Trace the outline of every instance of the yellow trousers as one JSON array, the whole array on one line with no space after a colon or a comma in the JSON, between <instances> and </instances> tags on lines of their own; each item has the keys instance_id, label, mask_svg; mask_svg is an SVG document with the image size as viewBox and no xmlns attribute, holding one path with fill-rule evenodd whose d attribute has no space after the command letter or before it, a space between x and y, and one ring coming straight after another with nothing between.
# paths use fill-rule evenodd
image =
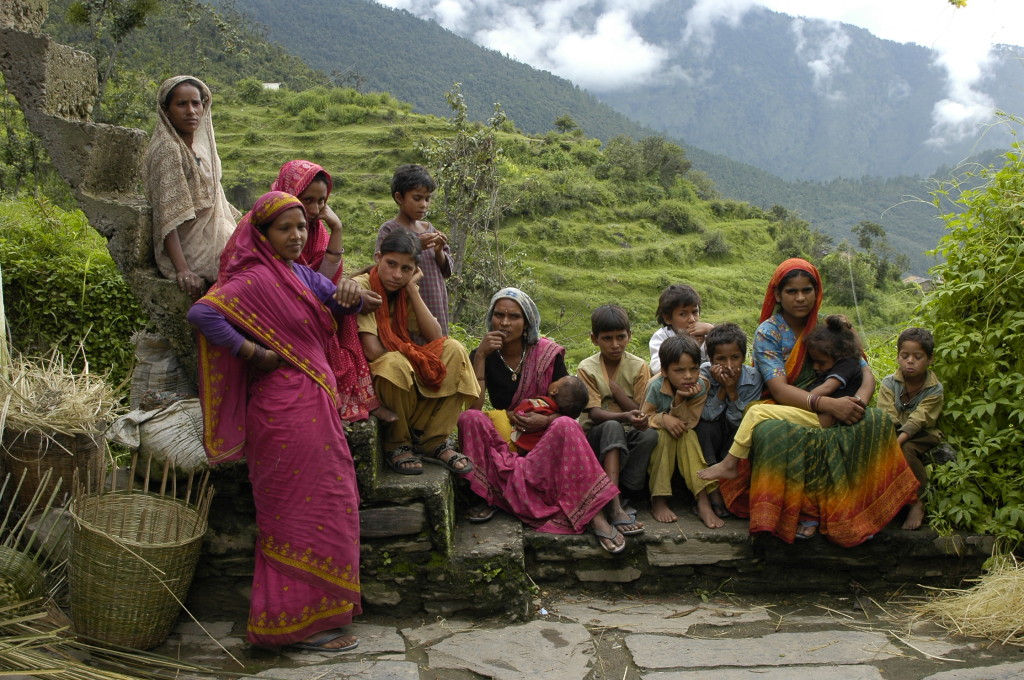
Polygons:
<instances>
[{"instance_id":1,"label":"yellow trousers","mask_svg":"<svg viewBox=\"0 0 1024 680\"><path fill-rule=\"evenodd\" d=\"M445 340L441 358L447 368L447 375L436 391L426 387L420 381L407 358L399 352L387 352L370 364L371 373L374 377L374 387L383 404L397 414L397 421L383 426L383 442L385 453L403 445L414 445L420 452L431 453L455 430L459 414L479 395L479 387L464 347L457 341L449 338Z\"/></svg>"},{"instance_id":2,"label":"yellow trousers","mask_svg":"<svg viewBox=\"0 0 1024 680\"><path fill-rule=\"evenodd\" d=\"M700 479L696 474L707 466L696 433L690 429L679 438L673 437L667 430L658 430L658 441L652 452L648 466L649 484L651 496L672 496L671 482L674 471L678 469L687 487L695 496L702 491L711 491L717 488L717 481Z\"/></svg>"}]
</instances>

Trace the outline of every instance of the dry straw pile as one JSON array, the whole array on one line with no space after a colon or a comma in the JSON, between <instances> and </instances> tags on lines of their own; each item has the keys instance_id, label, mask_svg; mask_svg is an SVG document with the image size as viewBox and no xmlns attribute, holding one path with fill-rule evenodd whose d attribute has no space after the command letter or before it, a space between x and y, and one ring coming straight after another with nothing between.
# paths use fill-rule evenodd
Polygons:
<instances>
[{"instance_id":1,"label":"dry straw pile","mask_svg":"<svg viewBox=\"0 0 1024 680\"><path fill-rule=\"evenodd\" d=\"M976 585L966 590L942 590L931 600L917 607L916 618L934 621L950 631L967 636L984 638L1005 644L1024 646L1024 565L1011 555L992 560L994 565L977 581Z\"/></svg>"}]
</instances>

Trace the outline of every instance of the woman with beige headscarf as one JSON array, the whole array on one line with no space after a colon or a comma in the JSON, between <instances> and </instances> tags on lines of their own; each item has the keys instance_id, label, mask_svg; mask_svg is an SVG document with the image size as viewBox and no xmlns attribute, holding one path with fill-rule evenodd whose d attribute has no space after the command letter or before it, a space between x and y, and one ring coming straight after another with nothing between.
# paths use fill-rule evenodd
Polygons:
<instances>
[{"instance_id":1,"label":"woman with beige headscarf","mask_svg":"<svg viewBox=\"0 0 1024 680\"><path fill-rule=\"evenodd\" d=\"M217 152L210 110L211 96L209 88L201 81L191 76L182 75L167 79L158 91L158 121L147 151L144 175L145 190L152 209L154 253L157 266L165 277L176 280L180 289L197 299L216 280L221 252L233 232L239 212L228 203L221 185L221 164Z\"/></svg>"}]
</instances>

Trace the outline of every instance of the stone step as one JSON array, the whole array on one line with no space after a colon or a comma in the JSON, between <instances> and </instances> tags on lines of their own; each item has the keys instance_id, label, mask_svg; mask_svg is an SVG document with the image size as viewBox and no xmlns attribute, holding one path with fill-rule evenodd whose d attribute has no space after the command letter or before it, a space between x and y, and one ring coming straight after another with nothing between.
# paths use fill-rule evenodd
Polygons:
<instances>
[{"instance_id":1,"label":"stone step","mask_svg":"<svg viewBox=\"0 0 1024 680\"><path fill-rule=\"evenodd\" d=\"M928 528L904 532L895 521L873 539L853 548L840 547L819 536L790 545L771 536L750 536L746 519L727 518L725 527L711 531L690 513L682 513L675 523L661 524L642 511L639 516L647 528L643 535L627 537L627 548L621 555L611 555L600 549L593 535L565 536L526 531L524 551L528 575L536 584L573 588L620 583L637 592L658 593L714 592L719 589L745 593L822 591L847 592L853 584L872 590L891 590L910 585L955 586L980 574L983 562L992 554L992 537L972 535L941 537Z\"/></svg>"},{"instance_id":2,"label":"stone step","mask_svg":"<svg viewBox=\"0 0 1024 680\"><path fill-rule=\"evenodd\" d=\"M60 117L72 121L84 121L89 118L98 94L98 76L96 62L90 54L56 42L48 36L31 32L39 28L32 26L38 14L38 9L20 0L10 9L15 10L20 3L22 11L9 15L6 8L0 12L0 25L11 26L0 30L0 59L7 87L17 98L27 116L34 112Z\"/></svg>"}]
</instances>

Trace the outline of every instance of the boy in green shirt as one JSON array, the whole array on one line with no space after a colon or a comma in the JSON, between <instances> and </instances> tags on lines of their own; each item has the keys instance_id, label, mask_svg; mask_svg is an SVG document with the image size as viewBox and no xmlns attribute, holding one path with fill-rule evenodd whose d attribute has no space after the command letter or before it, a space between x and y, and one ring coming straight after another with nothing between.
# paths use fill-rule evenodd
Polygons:
<instances>
[{"instance_id":1,"label":"boy in green shirt","mask_svg":"<svg viewBox=\"0 0 1024 680\"><path fill-rule=\"evenodd\" d=\"M922 328L908 328L900 334L897 344L899 370L881 380L878 395L878 407L890 416L898 431L897 439L908 463L920 483L918 499L912 504L902 527L906 530L916 530L924 521L924 509L920 496L927 484L927 475L922 456L942 443L942 433L936 426L943 407L943 387L930 367L934 348L934 339L931 332Z\"/></svg>"}]
</instances>

